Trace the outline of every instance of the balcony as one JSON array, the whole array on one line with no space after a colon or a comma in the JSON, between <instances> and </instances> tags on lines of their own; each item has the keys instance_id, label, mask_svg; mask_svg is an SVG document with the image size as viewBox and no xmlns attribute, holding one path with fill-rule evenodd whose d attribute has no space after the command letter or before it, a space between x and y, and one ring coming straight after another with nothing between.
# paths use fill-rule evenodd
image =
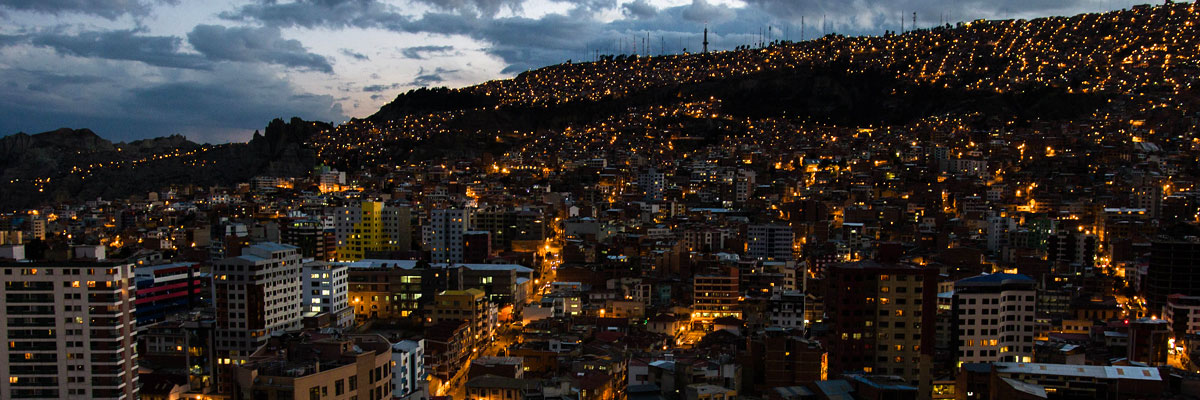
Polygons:
<instances>
[{"instance_id":1,"label":"balcony","mask_svg":"<svg viewBox=\"0 0 1200 400\"><path fill-rule=\"evenodd\" d=\"M56 339L55 331L51 329L40 329L38 330L10 330L7 336L11 339Z\"/></svg>"},{"instance_id":2,"label":"balcony","mask_svg":"<svg viewBox=\"0 0 1200 400\"><path fill-rule=\"evenodd\" d=\"M8 304L35 303L45 304L48 303L54 303L55 299L52 294L16 294L10 293L5 296L5 299Z\"/></svg>"},{"instance_id":3,"label":"balcony","mask_svg":"<svg viewBox=\"0 0 1200 400\"><path fill-rule=\"evenodd\" d=\"M7 306L6 310L9 315L55 315L56 312L54 306Z\"/></svg>"}]
</instances>

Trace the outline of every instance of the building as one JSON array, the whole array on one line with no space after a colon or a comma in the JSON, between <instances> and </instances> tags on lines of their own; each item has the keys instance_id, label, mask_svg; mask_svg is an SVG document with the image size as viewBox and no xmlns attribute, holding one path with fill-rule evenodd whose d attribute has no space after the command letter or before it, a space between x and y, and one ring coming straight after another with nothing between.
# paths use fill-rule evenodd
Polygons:
<instances>
[{"instance_id":1,"label":"building","mask_svg":"<svg viewBox=\"0 0 1200 400\"><path fill-rule=\"evenodd\" d=\"M463 237L463 262L468 263L484 263L491 256L492 250L492 245L491 232L487 231L466 231Z\"/></svg>"},{"instance_id":2,"label":"building","mask_svg":"<svg viewBox=\"0 0 1200 400\"><path fill-rule=\"evenodd\" d=\"M134 287L134 264L107 261L102 258L94 261L36 262L0 262L4 307L0 309L4 323L0 336L6 344L0 351L0 371L8 377L0 382L0 399L73 398L134 400L138 398L138 356L135 350L136 334Z\"/></svg>"},{"instance_id":3,"label":"building","mask_svg":"<svg viewBox=\"0 0 1200 400\"><path fill-rule=\"evenodd\" d=\"M207 303L211 288L208 284L208 278L200 272L200 264L190 263L174 263L149 266L136 266L135 271L136 297L136 316L139 325L145 325L164 320L167 316L180 313L185 313L202 304Z\"/></svg>"},{"instance_id":4,"label":"building","mask_svg":"<svg viewBox=\"0 0 1200 400\"><path fill-rule=\"evenodd\" d=\"M217 349L220 365L238 364L246 361L250 355L260 348L272 334L299 329L302 315L301 303L302 299L301 257L297 247L273 243L262 243L243 248L241 256L226 258L215 262L212 268L215 305L218 332Z\"/></svg>"},{"instance_id":5,"label":"building","mask_svg":"<svg viewBox=\"0 0 1200 400\"><path fill-rule=\"evenodd\" d=\"M646 200L655 201L659 201L663 200L664 191L666 183L666 175L655 168L651 168L637 175L637 185L643 196Z\"/></svg>"},{"instance_id":6,"label":"building","mask_svg":"<svg viewBox=\"0 0 1200 400\"><path fill-rule=\"evenodd\" d=\"M769 328L747 339L748 351L741 363L748 384L753 386L757 392L761 393L771 388L807 384L828 379L828 354L817 341L803 338L803 331L777 328Z\"/></svg>"},{"instance_id":7,"label":"building","mask_svg":"<svg viewBox=\"0 0 1200 400\"><path fill-rule=\"evenodd\" d=\"M995 400L1015 398L1028 399L1036 398L1079 399L1141 398L1147 394L1162 394L1166 386L1157 368L1137 367L998 362L988 363L963 364L957 378L955 398L961 400L975 399L984 400Z\"/></svg>"},{"instance_id":8,"label":"building","mask_svg":"<svg viewBox=\"0 0 1200 400\"><path fill-rule=\"evenodd\" d=\"M739 285L739 270L735 268L725 268L725 274L698 274L694 277L693 286L693 307L692 320L697 323L708 324L719 318L727 317L742 318L739 300L740 296Z\"/></svg>"},{"instance_id":9,"label":"building","mask_svg":"<svg viewBox=\"0 0 1200 400\"><path fill-rule=\"evenodd\" d=\"M1161 237L1151 243L1150 259L1147 271L1144 291L1147 301L1147 309L1158 311L1167 303L1167 295L1180 294L1187 296L1200 296L1200 270L1193 267L1200 263L1200 239L1192 238L1177 239L1173 238Z\"/></svg>"},{"instance_id":10,"label":"building","mask_svg":"<svg viewBox=\"0 0 1200 400\"><path fill-rule=\"evenodd\" d=\"M392 394L393 398L401 399L421 391L427 379L424 360L425 356L425 339L405 340L392 344Z\"/></svg>"},{"instance_id":11,"label":"building","mask_svg":"<svg viewBox=\"0 0 1200 400\"><path fill-rule=\"evenodd\" d=\"M329 399L334 400L370 399L386 399L391 397L392 372L391 346L383 336L373 335L328 336L303 332L276 337L250 356L246 362L234 367L234 398L248 399L291 400Z\"/></svg>"},{"instance_id":12,"label":"building","mask_svg":"<svg viewBox=\"0 0 1200 400\"><path fill-rule=\"evenodd\" d=\"M426 306L437 293L446 290L461 289L462 267L433 268L427 265L417 267L418 262L410 260L364 260L348 264L349 296L350 304L357 319L418 319Z\"/></svg>"},{"instance_id":13,"label":"building","mask_svg":"<svg viewBox=\"0 0 1200 400\"><path fill-rule=\"evenodd\" d=\"M752 225L747 228L746 251L748 256L760 260L793 260L793 248L794 234L791 227L786 225Z\"/></svg>"},{"instance_id":14,"label":"building","mask_svg":"<svg viewBox=\"0 0 1200 400\"><path fill-rule=\"evenodd\" d=\"M470 214L468 209L437 209L431 211L429 221L423 228L424 244L430 252L430 261L434 263L464 263L464 236L470 224Z\"/></svg>"},{"instance_id":15,"label":"building","mask_svg":"<svg viewBox=\"0 0 1200 400\"><path fill-rule=\"evenodd\" d=\"M899 376L909 382L919 383L923 398L929 397L928 387L932 380L932 360L934 352L937 280L938 269L906 264L885 264L872 261L835 264L829 268L825 295L826 323L830 323L829 353L835 355L829 361L830 376L835 377L851 372Z\"/></svg>"},{"instance_id":16,"label":"building","mask_svg":"<svg viewBox=\"0 0 1200 400\"><path fill-rule=\"evenodd\" d=\"M354 320L354 314L348 303L348 267L344 265L333 264L325 262L311 262L303 265L302 278L302 302L304 310L302 315L309 316L326 313L332 317L337 327L346 328L353 326Z\"/></svg>"},{"instance_id":17,"label":"building","mask_svg":"<svg viewBox=\"0 0 1200 400\"><path fill-rule=\"evenodd\" d=\"M785 329L802 328L806 327L805 310L805 302L806 294L799 291L781 291L772 294L768 302L769 316L769 323L771 327L776 327Z\"/></svg>"},{"instance_id":18,"label":"building","mask_svg":"<svg viewBox=\"0 0 1200 400\"><path fill-rule=\"evenodd\" d=\"M197 314L181 318L174 318L147 326L139 326L138 341L138 354L139 366L165 375L186 376L188 384L188 393L201 395L215 393L222 377L218 372L218 368L215 345L216 341L216 324L211 315Z\"/></svg>"},{"instance_id":19,"label":"building","mask_svg":"<svg viewBox=\"0 0 1200 400\"><path fill-rule=\"evenodd\" d=\"M490 305L483 291L478 289L466 289L464 290L448 290L437 294L427 308L425 316L426 326L431 326L447 321L466 321L469 325L468 330L469 340L467 344L471 347L490 339L495 324Z\"/></svg>"},{"instance_id":20,"label":"building","mask_svg":"<svg viewBox=\"0 0 1200 400\"><path fill-rule=\"evenodd\" d=\"M471 221L474 230L486 231L491 232L492 248L498 250L512 250L514 241L543 241L546 237L546 224L541 211L534 209L502 210L490 209L479 212L472 216Z\"/></svg>"},{"instance_id":21,"label":"building","mask_svg":"<svg viewBox=\"0 0 1200 400\"><path fill-rule=\"evenodd\" d=\"M323 261L331 261L336 258L338 239L334 229L327 229L325 224L322 220L314 218L302 218L283 222L280 226L280 234L282 243L299 247L303 257Z\"/></svg>"},{"instance_id":22,"label":"building","mask_svg":"<svg viewBox=\"0 0 1200 400\"><path fill-rule=\"evenodd\" d=\"M1162 309L1162 317L1173 332L1174 336L1181 337L1186 334L1191 334L1200 333L1200 296L1187 296L1179 294L1168 295L1166 303Z\"/></svg>"},{"instance_id":23,"label":"building","mask_svg":"<svg viewBox=\"0 0 1200 400\"><path fill-rule=\"evenodd\" d=\"M952 308L955 321L956 344L958 361L965 363L996 362L1008 361L1015 362L1030 362L1034 353L1036 289L1036 281L1025 275L1000 273L967 278L955 282Z\"/></svg>"},{"instance_id":24,"label":"building","mask_svg":"<svg viewBox=\"0 0 1200 400\"><path fill-rule=\"evenodd\" d=\"M378 201L363 201L356 207L340 207L333 210L334 223L337 240L337 259L341 261L353 261L360 260L375 252L389 252L395 250L409 250L411 246L411 213L409 207L392 207Z\"/></svg>"}]
</instances>

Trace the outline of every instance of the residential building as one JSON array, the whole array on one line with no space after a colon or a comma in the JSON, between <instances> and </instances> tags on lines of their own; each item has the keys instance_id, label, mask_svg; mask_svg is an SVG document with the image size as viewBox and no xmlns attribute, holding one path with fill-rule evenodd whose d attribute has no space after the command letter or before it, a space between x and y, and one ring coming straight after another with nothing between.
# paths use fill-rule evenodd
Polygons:
<instances>
[{"instance_id":1,"label":"residential building","mask_svg":"<svg viewBox=\"0 0 1200 400\"><path fill-rule=\"evenodd\" d=\"M829 360L830 376L835 377L851 372L894 375L922 386L922 397L928 397L928 385L932 380L932 365L936 308L937 269L908 264L886 264L873 261L862 261L832 265L828 272L826 300L826 322L831 324L829 352L836 355Z\"/></svg>"},{"instance_id":2,"label":"residential building","mask_svg":"<svg viewBox=\"0 0 1200 400\"><path fill-rule=\"evenodd\" d=\"M354 319L354 314L348 303L348 266L324 262L311 262L303 265L302 276L303 287L302 292L303 316L309 316L324 313L328 314L334 319L336 327L345 328L353 327Z\"/></svg>"},{"instance_id":3,"label":"residential building","mask_svg":"<svg viewBox=\"0 0 1200 400\"><path fill-rule=\"evenodd\" d=\"M320 400L391 399L392 371L391 346L383 336L374 335L329 336L304 332L300 332L273 338L241 364L234 367L234 398L288 400Z\"/></svg>"},{"instance_id":4,"label":"residential building","mask_svg":"<svg viewBox=\"0 0 1200 400\"><path fill-rule=\"evenodd\" d=\"M470 213L468 209L454 209L436 209L430 211L430 217L427 223L423 228L424 242L425 247L430 251L430 261L434 263L464 263L464 235L470 225Z\"/></svg>"},{"instance_id":5,"label":"residential building","mask_svg":"<svg viewBox=\"0 0 1200 400\"><path fill-rule=\"evenodd\" d=\"M1019 274L997 273L966 278L955 282L952 307L955 323L957 360L963 363L996 362L1030 362L1034 353L1036 290L1036 282L1030 277Z\"/></svg>"},{"instance_id":6,"label":"residential building","mask_svg":"<svg viewBox=\"0 0 1200 400\"><path fill-rule=\"evenodd\" d=\"M334 223L337 240L337 259L341 261L354 261L366 258L372 253L399 250L409 250L411 246L411 211L407 206L393 207L379 201L364 201L355 207L340 207L333 210Z\"/></svg>"},{"instance_id":7,"label":"residential building","mask_svg":"<svg viewBox=\"0 0 1200 400\"><path fill-rule=\"evenodd\" d=\"M218 332L217 349L220 365L240 364L263 345L272 334L299 329L302 315L302 273L301 258L298 247L273 243L259 243L242 249L242 255L223 259L215 262L212 268L215 306Z\"/></svg>"},{"instance_id":8,"label":"residential building","mask_svg":"<svg viewBox=\"0 0 1200 400\"><path fill-rule=\"evenodd\" d=\"M135 350L136 334L134 288L135 264L107 261L101 256L98 260L53 262L0 262L4 306L0 320L5 321L0 336L7 345L0 349L0 371L8 377L0 381L0 399L71 398L130 400L138 399L138 355Z\"/></svg>"},{"instance_id":9,"label":"residential building","mask_svg":"<svg viewBox=\"0 0 1200 400\"><path fill-rule=\"evenodd\" d=\"M405 340L392 344L392 396L398 400L422 391L428 376L425 367L425 339Z\"/></svg>"},{"instance_id":10,"label":"residential building","mask_svg":"<svg viewBox=\"0 0 1200 400\"><path fill-rule=\"evenodd\" d=\"M746 247L746 253L749 257L760 260L793 260L793 242L795 237L791 227L786 225L752 225L747 228Z\"/></svg>"}]
</instances>

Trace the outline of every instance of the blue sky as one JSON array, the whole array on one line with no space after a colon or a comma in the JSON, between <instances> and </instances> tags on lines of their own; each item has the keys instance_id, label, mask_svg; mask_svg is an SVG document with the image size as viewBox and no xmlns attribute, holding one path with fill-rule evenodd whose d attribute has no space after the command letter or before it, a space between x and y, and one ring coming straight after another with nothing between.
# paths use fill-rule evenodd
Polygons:
<instances>
[{"instance_id":1,"label":"blue sky","mask_svg":"<svg viewBox=\"0 0 1200 400\"><path fill-rule=\"evenodd\" d=\"M376 0L3 0L0 9L0 134L47 131L61 127L88 128L111 140L124 141L179 133L199 142L243 141L274 117L295 117L339 123L353 117L366 117L400 93L421 86L459 87L512 76L522 71L568 60L591 60L593 53L632 53L649 34L651 54L699 49L701 31L707 23L713 48L720 50L755 42L769 27L774 39L814 38L822 33L873 34L899 29L902 15L908 28L916 11L919 27L982 18L1028 18L1125 8L1145 1L1111 0Z\"/></svg>"}]
</instances>

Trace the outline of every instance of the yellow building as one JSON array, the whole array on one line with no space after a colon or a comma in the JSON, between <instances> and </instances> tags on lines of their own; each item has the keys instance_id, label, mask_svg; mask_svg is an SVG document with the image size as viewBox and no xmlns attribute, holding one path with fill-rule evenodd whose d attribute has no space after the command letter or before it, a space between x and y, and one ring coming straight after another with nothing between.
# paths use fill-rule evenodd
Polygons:
<instances>
[{"instance_id":1,"label":"yellow building","mask_svg":"<svg viewBox=\"0 0 1200 400\"><path fill-rule=\"evenodd\" d=\"M341 261L357 261L365 258L368 252L402 250L409 250L411 246L411 229L410 212L407 207L387 207L384 202L372 201L363 201L358 207L342 207L335 210L335 224L338 243L337 250L337 259Z\"/></svg>"}]
</instances>

